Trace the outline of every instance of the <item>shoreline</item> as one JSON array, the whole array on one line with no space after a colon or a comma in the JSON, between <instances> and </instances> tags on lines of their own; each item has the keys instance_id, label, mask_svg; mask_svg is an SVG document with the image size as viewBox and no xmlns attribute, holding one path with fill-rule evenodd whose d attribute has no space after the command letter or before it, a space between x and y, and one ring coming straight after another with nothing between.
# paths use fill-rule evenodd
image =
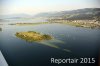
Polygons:
<instances>
[{"instance_id":1,"label":"shoreline","mask_svg":"<svg viewBox=\"0 0 100 66\"><path fill-rule=\"evenodd\" d=\"M33 22L29 23L13 23L8 25L10 25L23 26L31 26L35 25L48 24L52 24L57 23L62 24L69 25L77 27L89 28L94 29L95 28L100 29L100 22L99 21L89 20L49 20L48 22L44 22L32 23Z\"/></svg>"},{"instance_id":2,"label":"shoreline","mask_svg":"<svg viewBox=\"0 0 100 66\"><path fill-rule=\"evenodd\" d=\"M78 27L91 28L96 28L100 29L100 21L92 20L70 20L58 19L50 19L52 20L47 20L52 23L56 23L65 24Z\"/></svg>"}]
</instances>

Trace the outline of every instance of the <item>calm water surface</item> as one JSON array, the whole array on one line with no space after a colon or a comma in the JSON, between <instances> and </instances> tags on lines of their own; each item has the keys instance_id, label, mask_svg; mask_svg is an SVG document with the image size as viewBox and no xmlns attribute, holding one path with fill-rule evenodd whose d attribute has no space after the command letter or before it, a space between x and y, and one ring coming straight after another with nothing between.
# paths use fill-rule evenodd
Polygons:
<instances>
[{"instance_id":1,"label":"calm water surface","mask_svg":"<svg viewBox=\"0 0 100 66\"><path fill-rule=\"evenodd\" d=\"M59 64L51 64L50 59L53 58L78 58L82 57L91 58L96 58L96 60L97 60L99 49L100 34L100 30L98 29L90 29L86 28L76 27L60 24L46 24L31 26L17 26L4 24L4 25L0 27L2 27L2 31L0 33L0 50L1 50L9 65L10 66L41 66L55 66ZM16 32L20 32L22 31L36 31L44 34L48 34L54 36L55 39L47 41L39 42L27 42L24 40L20 40L22 39L18 38L15 36ZM76 65L70 64L69 64L64 64L64 66L68 65L73 66L83 66L79 64ZM58 47L60 48L56 48L49 46L50 44ZM82 65L85 66L92 66L89 64ZM68 51L64 51L65 48ZM60 66L62 66L61 64Z\"/></svg>"}]
</instances>

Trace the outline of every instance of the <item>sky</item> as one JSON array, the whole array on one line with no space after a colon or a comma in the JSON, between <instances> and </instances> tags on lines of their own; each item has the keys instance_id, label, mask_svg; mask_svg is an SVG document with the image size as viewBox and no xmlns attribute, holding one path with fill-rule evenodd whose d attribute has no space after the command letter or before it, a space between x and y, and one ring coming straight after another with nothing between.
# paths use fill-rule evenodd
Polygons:
<instances>
[{"instance_id":1,"label":"sky","mask_svg":"<svg viewBox=\"0 0 100 66\"><path fill-rule=\"evenodd\" d=\"M99 6L100 0L0 0L1 1L0 4L1 4L0 7L1 14L17 14L21 13L28 14L33 14L31 15L43 12L48 12L59 11L72 10L76 9L89 8L100 8L100 4Z\"/></svg>"}]
</instances>

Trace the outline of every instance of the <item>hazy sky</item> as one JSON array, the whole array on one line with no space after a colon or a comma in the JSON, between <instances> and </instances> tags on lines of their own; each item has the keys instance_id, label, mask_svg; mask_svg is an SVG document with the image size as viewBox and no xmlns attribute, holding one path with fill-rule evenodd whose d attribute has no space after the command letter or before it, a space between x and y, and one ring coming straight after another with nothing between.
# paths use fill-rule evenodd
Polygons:
<instances>
[{"instance_id":1,"label":"hazy sky","mask_svg":"<svg viewBox=\"0 0 100 66\"><path fill-rule=\"evenodd\" d=\"M1 6L0 4L1 8L0 6L0 11L3 11L0 13L5 14L12 14L17 13L15 14L21 13L32 14L36 14L42 12L58 11L70 10L84 8L96 8L100 7L99 2L100 4L100 0L0 0L1 2Z\"/></svg>"}]
</instances>

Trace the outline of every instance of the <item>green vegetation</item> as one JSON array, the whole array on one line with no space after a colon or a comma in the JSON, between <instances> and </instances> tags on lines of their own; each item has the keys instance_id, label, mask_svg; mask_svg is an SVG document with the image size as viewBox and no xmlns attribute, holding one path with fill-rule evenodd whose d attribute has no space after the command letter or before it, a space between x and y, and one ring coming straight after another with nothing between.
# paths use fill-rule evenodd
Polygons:
<instances>
[{"instance_id":1,"label":"green vegetation","mask_svg":"<svg viewBox=\"0 0 100 66\"><path fill-rule=\"evenodd\" d=\"M60 47L51 43L45 42L40 42L40 44L47 46L58 49L60 49Z\"/></svg>"},{"instance_id":2,"label":"green vegetation","mask_svg":"<svg viewBox=\"0 0 100 66\"><path fill-rule=\"evenodd\" d=\"M67 49L63 49L63 51L70 52L71 52L71 51Z\"/></svg>"},{"instance_id":3,"label":"green vegetation","mask_svg":"<svg viewBox=\"0 0 100 66\"><path fill-rule=\"evenodd\" d=\"M49 35L43 34L33 31L29 31L25 32L18 32L15 34L17 37L27 41L28 42L34 42L35 41L39 44L43 45L54 48L65 51L66 52L71 52L71 51L67 49L63 49L58 46L47 41L41 41L44 40L51 40L53 37ZM57 41L53 40L54 42L63 43L61 41L57 40L55 40Z\"/></svg>"},{"instance_id":4,"label":"green vegetation","mask_svg":"<svg viewBox=\"0 0 100 66\"><path fill-rule=\"evenodd\" d=\"M37 32L33 31L29 31L27 32L18 32L15 34L16 36L29 42L37 41L48 40L52 39L52 36L44 34L41 34Z\"/></svg>"}]
</instances>

